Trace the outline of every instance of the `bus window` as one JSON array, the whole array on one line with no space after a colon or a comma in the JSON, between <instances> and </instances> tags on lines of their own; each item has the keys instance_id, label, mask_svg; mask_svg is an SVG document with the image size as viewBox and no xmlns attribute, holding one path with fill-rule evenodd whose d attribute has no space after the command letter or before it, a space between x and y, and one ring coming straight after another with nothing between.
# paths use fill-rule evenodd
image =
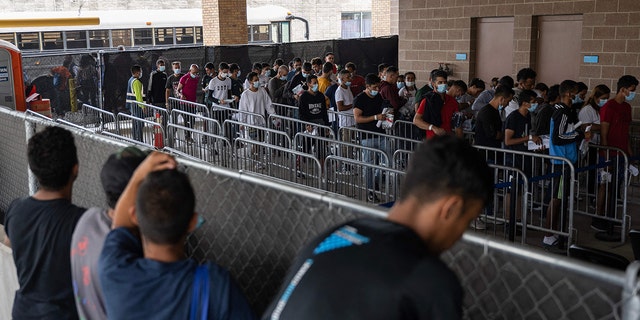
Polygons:
<instances>
[{"instance_id":1,"label":"bus window","mask_svg":"<svg viewBox=\"0 0 640 320\"><path fill-rule=\"evenodd\" d=\"M83 48L81 49L87 48L87 42L86 31L82 30L83 31L65 31L67 49L74 49Z\"/></svg>"},{"instance_id":2,"label":"bus window","mask_svg":"<svg viewBox=\"0 0 640 320\"><path fill-rule=\"evenodd\" d=\"M174 44L173 39L173 28L159 28L155 29L155 35L156 45L172 45Z\"/></svg>"},{"instance_id":3,"label":"bus window","mask_svg":"<svg viewBox=\"0 0 640 320\"><path fill-rule=\"evenodd\" d=\"M194 44L193 27L177 27L176 26L175 31L176 44Z\"/></svg>"},{"instance_id":4,"label":"bus window","mask_svg":"<svg viewBox=\"0 0 640 320\"><path fill-rule=\"evenodd\" d=\"M42 35L43 46L43 50L49 50L64 49L64 45L63 41L62 32L43 32Z\"/></svg>"},{"instance_id":5,"label":"bus window","mask_svg":"<svg viewBox=\"0 0 640 320\"><path fill-rule=\"evenodd\" d=\"M15 37L15 33L0 33L0 39L11 43L15 45L16 43Z\"/></svg>"},{"instance_id":6,"label":"bus window","mask_svg":"<svg viewBox=\"0 0 640 320\"><path fill-rule=\"evenodd\" d=\"M19 33L17 36L18 44L18 48L22 50L39 50L40 48L39 42L40 42L39 36L39 32L34 32L30 33Z\"/></svg>"},{"instance_id":7,"label":"bus window","mask_svg":"<svg viewBox=\"0 0 640 320\"><path fill-rule=\"evenodd\" d=\"M197 44L201 44L203 43L202 32L202 27L197 27L195 28L196 34L196 42Z\"/></svg>"},{"instance_id":8,"label":"bus window","mask_svg":"<svg viewBox=\"0 0 640 320\"><path fill-rule=\"evenodd\" d=\"M131 39L131 29L119 29L117 30L111 30L112 44L113 47L118 47L116 46L122 45L128 47L132 46Z\"/></svg>"},{"instance_id":9,"label":"bus window","mask_svg":"<svg viewBox=\"0 0 640 320\"><path fill-rule=\"evenodd\" d=\"M249 25L248 28L248 41L251 42L266 42L270 41L269 30L270 25Z\"/></svg>"},{"instance_id":10,"label":"bus window","mask_svg":"<svg viewBox=\"0 0 640 320\"><path fill-rule=\"evenodd\" d=\"M109 34L108 30L89 30L88 33L89 33L90 47L93 48L102 48L109 47Z\"/></svg>"},{"instance_id":11,"label":"bus window","mask_svg":"<svg viewBox=\"0 0 640 320\"><path fill-rule=\"evenodd\" d=\"M135 46L148 45L153 45L153 34L152 29L134 29L134 36Z\"/></svg>"}]
</instances>

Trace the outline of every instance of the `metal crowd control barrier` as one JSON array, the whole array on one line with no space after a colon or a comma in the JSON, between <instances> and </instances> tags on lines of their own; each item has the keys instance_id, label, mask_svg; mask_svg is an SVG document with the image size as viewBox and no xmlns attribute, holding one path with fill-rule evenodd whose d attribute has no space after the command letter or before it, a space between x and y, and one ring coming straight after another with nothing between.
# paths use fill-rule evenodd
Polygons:
<instances>
[{"instance_id":1,"label":"metal crowd control barrier","mask_svg":"<svg viewBox=\"0 0 640 320\"><path fill-rule=\"evenodd\" d=\"M531 212L531 208L529 200L531 196L529 189L529 182L525 173L518 169L511 167L490 164L489 167L493 170L494 184L494 191L491 203L487 204L482 216L486 224L493 225L493 236L499 236L497 232L501 225L505 236L510 242L515 242L517 235L517 227L521 228L521 243L525 245L527 237L527 221L529 221L529 212ZM488 233L490 229L486 228L483 232Z\"/></svg>"},{"instance_id":2,"label":"metal crowd control barrier","mask_svg":"<svg viewBox=\"0 0 640 320\"><path fill-rule=\"evenodd\" d=\"M409 162L414 151L399 149L393 153L393 160L392 167L397 170L401 170L403 171L407 169L408 167Z\"/></svg>"},{"instance_id":3,"label":"metal crowd control barrier","mask_svg":"<svg viewBox=\"0 0 640 320\"><path fill-rule=\"evenodd\" d=\"M116 117L116 121L118 128L117 135L108 131L103 131L102 134L127 141L133 143L145 146L153 149L161 143L155 139L166 136L164 130L160 124L153 121L142 119L131 115L120 113ZM134 128L140 128L140 131L136 132Z\"/></svg>"},{"instance_id":4,"label":"metal crowd control barrier","mask_svg":"<svg viewBox=\"0 0 640 320\"><path fill-rule=\"evenodd\" d=\"M297 114L298 108L295 106L288 105L284 104L272 103L272 107L273 106L276 113L277 114L281 116L292 118L297 118Z\"/></svg>"},{"instance_id":5,"label":"metal crowd control barrier","mask_svg":"<svg viewBox=\"0 0 640 320\"><path fill-rule=\"evenodd\" d=\"M343 195L363 201L378 203L385 203L396 201L399 194L399 189L405 175L405 172L385 167L341 157L333 156L329 156L325 159L324 166L324 170L326 177L325 190ZM350 172L344 173L330 168L350 168Z\"/></svg>"},{"instance_id":6,"label":"metal crowd control barrier","mask_svg":"<svg viewBox=\"0 0 640 320\"><path fill-rule=\"evenodd\" d=\"M225 167L230 167L232 163L232 151L230 142L225 137L170 123L167 126L168 130L175 139L175 143L170 146L166 146L164 150L193 159ZM191 141L187 141L185 137L190 137Z\"/></svg>"},{"instance_id":7,"label":"metal crowd control barrier","mask_svg":"<svg viewBox=\"0 0 640 320\"><path fill-rule=\"evenodd\" d=\"M287 134L282 131L267 128L262 126L254 125L250 125L234 120L226 120L223 124L224 136L227 137L231 134L235 133L237 137L254 140L258 142L262 142L288 149L291 149L291 139ZM256 140L250 137L255 133ZM243 130L238 131L242 126Z\"/></svg>"},{"instance_id":8,"label":"metal crowd control barrier","mask_svg":"<svg viewBox=\"0 0 640 320\"><path fill-rule=\"evenodd\" d=\"M234 143L236 166L237 169L257 173L284 180L320 189L322 185L322 169L319 160L308 154L294 150L271 145L257 142L253 140L241 138L237 138Z\"/></svg>"},{"instance_id":9,"label":"metal crowd control barrier","mask_svg":"<svg viewBox=\"0 0 640 320\"><path fill-rule=\"evenodd\" d=\"M389 132L395 136L416 140L421 140L418 138L419 134L418 133L420 129L415 126L411 121L398 120L394 120L392 129Z\"/></svg>"},{"instance_id":10,"label":"metal crowd control barrier","mask_svg":"<svg viewBox=\"0 0 640 320\"><path fill-rule=\"evenodd\" d=\"M578 176L578 195L575 212L595 218L592 226L600 228L603 232L595 235L599 239L612 241L617 240L618 236L614 231L614 224L621 224L620 243L625 244L630 217L627 213L629 178L629 160L626 152L618 148L595 145L590 145L588 151L582 160L582 166L576 169Z\"/></svg>"},{"instance_id":11,"label":"metal crowd control barrier","mask_svg":"<svg viewBox=\"0 0 640 320\"><path fill-rule=\"evenodd\" d=\"M225 116L224 119L215 119L221 122L223 122L230 119L244 123L249 123L248 118L252 119L253 123L251 124L264 124L266 127L266 122L265 115L248 111L242 110L238 110L237 108L222 106L217 104L213 104L211 108L212 115L216 112L224 112Z\"/></svg>"},{"instance_id":12,"label":"metal crowd control barrier","mask_svg":"<svg viewBox=\"0 0 640 320\"><path fill-rule=\"evenodd\" d=\"M116 120L114 114L109 111L102 110L84 103L78 112L70 112L66 114L64 119L59 118L55 120L61 123L95 133L99 133L103 131L117 132ZM31 113L48 120L53 120L36 113ZM27 112L32 112L28 110Z\"/></svg>"},{"instance_id":13,"label":"metal crowd control barrier","mask_svg":"<svg viewBox=\"0 0 640 320\"><path fill-rule=\"evenodd\" d=\"M294 137L296 133L301 132L304 130L314 130L320 135L329 137L335 140L335 135L331 127L326 125L321 125L316 123L303 121L298 119L282 116L275 114L269 115L267 125L272 129L278 129L287 133L290 137ZM277 123L278 127L275 127Z\"/></svg>"},{"instance_id":14,"label":"metal crowd control barrier","mask_svg":"<svg viewBox=\"0 0 640 320\"><path fill-rule=\"evenodd\" d=\"M576 175L574 165L565 158L552 156L540 153L515 151L507 149L500 149L481 146L474 146L485 154L485 158L489 164L501 165L518 169L524 173L528 180L531 197L528 206L531 214L527 215L526 225L528 229L553 234L559 237L567 237L567 248L574 242L574 204L576 185ZM508 177L497 177L495 181L502 182L508 181ZM570 181L567 187L566 180Z\"/></svg>"},{"instance_id":15,"label":"metal crowd control barrier","mask_svg":"<svg viewBox=\"0 0 640 320\"><path fill-rule=\"evenodd\" d=\"M206 117L210 117L209 109L206 105L179 99L170 96L169 101L169 111L176 109L180 110L196 115L198 114Z\"/></svg>"},{"instance_id":16,"label":"metal crowd control barrier","mask_svg":"<svg viewBox=\"0 0 640 320\"><path fill-rule=\"evenodd\" d=\"M203 115L189 113L189 112L176 109L171 110L171 119L176 122L172 124L188 128L185 124L187 119L191 122L189 124L193 129L205 134L222 135L221 125L218 121ZM168 135L165 139L168 146L174 146L174 141L180 140L184 140L184 135L180 137L176 136L175 131L171 130L167 130ZM203 134L201 142L206 144L209 136ZM186 131L182 131L184 134Z\"/></svg>"},{"instance_id":17,"label":"metal crowd control barrier","mask_svg":"<svg viewBox=\"0 0 640 320\"><path fill-rule=\"evenodd\" d=\"M294 145L298 146L306 143L310 143L316 145L324 145L328 147L327 155L332 155L363 162L363 151L371 152L376 157L380 158L382 163L389 163L387 154L383 151L379 149L364 147L360 145L348 142L344 142L325 137L315 135L311 135L307 133L302 132L296 134L294 137ZM337 170L342 171L343 174L349 172L352 174L358 174L347 167L342 168L331 168Z\"/></svg>"},{"instance_id":18,"label":"metal crowd control barrier","mask_svg":"<svg viewBox=\"0 0 640 320\"><path fill-rule=\"evenodd\" d=\"M339 135L347 134L353 137L356 137L357 143L362 143L362 140L372 140L377 139L380 141L384 141L386 149L386 151L391 159L392 155L392 150L396 150L400 149L405 150L415 150L421 141L380 133L373 132L365 130L358 129L354 127L343 127L339 129Z\"/></svg>"}]
</instances>

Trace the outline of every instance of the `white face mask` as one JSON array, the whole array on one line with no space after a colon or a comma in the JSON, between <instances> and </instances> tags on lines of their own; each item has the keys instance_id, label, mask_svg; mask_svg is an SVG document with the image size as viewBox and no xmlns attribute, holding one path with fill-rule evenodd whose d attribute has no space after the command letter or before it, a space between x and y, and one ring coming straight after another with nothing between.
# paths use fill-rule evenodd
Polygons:
<instances>
[{"instance_id":1,"label":"white face mask","mask_svg":"<svg viewBox=\"0 0 640 320\"><path fill-rule=\"evenodd\" d=\"M414 82L407 81L406 83L405 81L406 86L408 87L412 87L414 84Z\"/></svg>"},{"instance_id":2,"label":"white face mask","mask_svg":"<svg viewBox=\"0 0 640 320\"><path fill-rule=\"evenodd\" d=\"M224 79L228 77L228 74L223 72L222 71L219 75L220 78Z\"/></svg>"},{"instance_id":3,"label":"white face mask","mask_svg":"<svg viewBox=\"0 0 640 320\"><path fill-rule=\"evenodd\" d=\"M175 68L177 69L173 69L174 73L176 74L180 74L181 73L181 69L179 68Z\"/></svg>"},{"instance_id":4,"label":"white face mask","mask_svg":"<svg viewBox=\"0 0 640 320\"><path fill-rule=\"evenodd\" d=\"M238 70L237 76L239 77L241 74L241 70Z\"/></svg>"}]
</instances>

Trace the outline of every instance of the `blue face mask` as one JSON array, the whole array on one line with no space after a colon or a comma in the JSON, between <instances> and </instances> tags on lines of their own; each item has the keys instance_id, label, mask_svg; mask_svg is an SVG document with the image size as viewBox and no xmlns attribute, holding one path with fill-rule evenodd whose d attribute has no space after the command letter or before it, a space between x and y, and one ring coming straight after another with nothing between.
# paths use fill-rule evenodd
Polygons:
<instances>
[{"instance_id":1,"label":"blue face mask","mask_svg":"<svg viewBox=\"0 0 640 320\"><path fill-rule=\"evenodd\" d=\"M531 103L531 105L529 109L529 112L533 112L537 109L538 105L538 103Z\"/></svg>"},{"instance_id":2,"label":"blue face mask","mask_svg":"<svg viewBox=\"0 0 640 320\"><path fill-rule=\"evenodd\" d=\"M257 89L258 88L260 87L260 82L258 81L254 82L253 83L253 87Z\"/></svg>"},{"instance_id":3,"label":"blue face mask","mask_svg":"<svg viewBox=\"0 0 640 320\"><path fill-rule=\"evenodd\" d=\"M164 66L159 66L158 69L160 72L164 72L165 70L165 66L163 65Z\"/></svg>"},{"instance_id":4,"label":"blue face mask","mask_svg":"<svg viewBox=\"0 0 640 320\"><path fill-rule=\"evenodd\" d=\"M405 87L405 83L403 82L397 82L397 88L400 89L401 89Z\"/></svg>"},{"instance_id":5,"label":"blue face mask","mask_svg":"<svg viewBox=\"0 0 640 320\"><path fill-rule=\"evenodd\" d=\"M504 107L503 105L499 105L498 108L499 111L501 111L505 108Z\"/></svg>"},{"instance_id":6,"label":"blue face mask","mask_svg":"<svg viewBox=\"0 0 640 320\"><path fill-rule=\"evenodd\" d=\"M347 86L350 86L352 84L350 83L352 82L349 81L345 82L346 87Z\"/></svg>"},{"instance_id":7,"label":"blue face mask","mask_svg":"<svg viewBox=\"0 0 640 320\"><path fill-rule=\"evenodd\" d=\"M306 78L310 75L308 73L304 73L303 71L302 75L305 79Z\"/></svg>"},{"instance_id":8,"label":"blue face mask","mask_svg":"<svg viewBox=\"0 0 640 320\"><path fill-rule=\"evenodd\" d=\"M280 77L280 80L285 81L287 80L287 76L284 76Z\"/></svg>"},{"instance_id":9,"label":"blue face mask","mask_svg":"<svg viewBox=\"0 0 640 320\"><path fill-rule=\"evenodd\" d=\"M635 97L636 93L637 92L634 91L630 92L628 96L625 97L625 100L629 102L633 101Z\"/></svg>"},{"instance_id":10,"label":"blue face mask","mask_svg":"<svg viewBox=\"0 0 640 320\"><path fill-rule=\"evenodd\" d=\"M600 99L598 103L599 108L600 107L603 107L607 102L609 100L605 99Z\"/></svg>"},{"instance_id":11,"label":"blue face mask","mask_svg":"<svg viewBox=\"0 0 640 320\"><path fill-rule=\"evenodd\" d=\"M447 84L438 84L437 87L437 92L440 93L446 93L447 88Z\"/></svg>"},{"instance_id":12,"label":"blue face mask","mask_svg":"<svg viewBox=\"0 0 640 320\"><path fill-rule=\"evenodd\" d=\"M375 97L378 93L378 91L374 90L370 90L370 94Z\"/></svg>"},{"instance_id":13,"label":"blue face mask","mask_svg":"<svg viewBox=\"0 0 640 320\"><path fill-rule=\"evenodd\" d=\"M581 99L579 95L576 95L572 101L572 104L577 104L582 103L584 102L582 98Z\"/></svg>"},{"instance_id":14,"label":"blue face mask","mask_svg":"<svg viewBox=\"0 0 640 320\"><path fill-rule=\"evenodd\" d=\"M315 92L319 91L318 90L318 84L314 84L312 87L312 91Z\"/></svg>"}]
</instances>

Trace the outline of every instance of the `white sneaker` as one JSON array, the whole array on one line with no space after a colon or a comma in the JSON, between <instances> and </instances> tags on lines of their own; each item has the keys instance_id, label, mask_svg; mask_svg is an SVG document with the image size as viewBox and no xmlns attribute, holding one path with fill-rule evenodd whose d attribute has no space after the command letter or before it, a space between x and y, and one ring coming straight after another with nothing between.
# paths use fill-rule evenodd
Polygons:
<instances>
[{"instance_id":1,"label":"white sneaker","mask_svg":"<svg viewBox=\"0 0 640 320\"><path fill-rule=\"evenodd\" d=\"M486 228L486 224L480 218L476 218L471 222L470 227L471 228L475 230L485 230Z\"/></svg>"}]
</instances>

